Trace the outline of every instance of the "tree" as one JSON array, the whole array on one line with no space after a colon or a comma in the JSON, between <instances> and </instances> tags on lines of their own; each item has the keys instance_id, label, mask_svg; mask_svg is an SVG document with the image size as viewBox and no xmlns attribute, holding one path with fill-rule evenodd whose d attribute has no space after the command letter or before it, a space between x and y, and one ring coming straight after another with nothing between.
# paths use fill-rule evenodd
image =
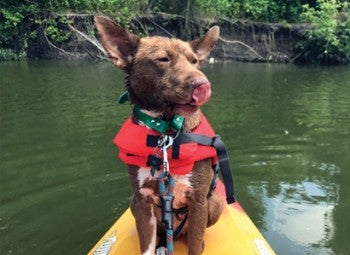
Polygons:
<instances>
[{"instance_id":1,"label":"tree","mask_svg":"<svg viewBox=\"0 0 350 255\"><path fill-rule=\"evenodd\" d=\"M303 6L304 10L302 17L303 21L311 23L312 29L308 30L306 36L307 36L306 40L300 43L299 48L304 52L300 60L304 60L308 58L313 59L322 63L350 63L350 26L349 7L348 2L342 2L339 0L317 0L317 7L311 7L307 4Z\"/></svg>"}]
</instances>

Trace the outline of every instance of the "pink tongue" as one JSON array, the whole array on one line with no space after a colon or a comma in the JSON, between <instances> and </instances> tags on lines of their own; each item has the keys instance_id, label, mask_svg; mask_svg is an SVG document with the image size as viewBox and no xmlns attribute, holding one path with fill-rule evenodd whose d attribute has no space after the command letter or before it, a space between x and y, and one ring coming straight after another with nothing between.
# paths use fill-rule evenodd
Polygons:
<instances>
[{"instance_id":1,"label":"pink tongue","mask_svg":"<svg viewBox=\"0 0 350 255\"><path fill-rule=\"evenodd\" d=\"M195 88L192 94L192 99L195 101L191 104L199 106L203 104L207 101L208 101L211 96L211 87L210 83L205 83Z\"/></svg>"}]
</instances>

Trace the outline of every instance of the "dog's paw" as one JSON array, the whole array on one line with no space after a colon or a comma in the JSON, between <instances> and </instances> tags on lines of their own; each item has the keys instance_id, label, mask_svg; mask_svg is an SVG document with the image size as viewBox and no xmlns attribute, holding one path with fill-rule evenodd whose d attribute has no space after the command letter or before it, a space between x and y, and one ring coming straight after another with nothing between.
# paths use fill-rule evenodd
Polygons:
<instances>
[{"instance_id":1,"label":"dog's paw","mask_svg":"<svg viewBox=\"0 0 350 255\"><path fill-rule=\"evenodd\" d=\"M166 247L160 247L156 249L155 255L167 255L167 251Z\"/></svg>"}]
</instances>

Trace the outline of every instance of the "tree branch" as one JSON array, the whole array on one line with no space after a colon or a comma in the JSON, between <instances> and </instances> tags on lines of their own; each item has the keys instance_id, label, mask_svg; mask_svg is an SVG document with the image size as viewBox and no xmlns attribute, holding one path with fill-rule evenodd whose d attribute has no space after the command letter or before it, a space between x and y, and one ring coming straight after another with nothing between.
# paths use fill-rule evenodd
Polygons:
<instances>
[{"instance_id":1,"label":"tree branch","mask_svg":"<svg viewBox=\"0 0 350 255\"><path fill-rule=\"evenodd\" d=\"M101 51L106 58L108 56L107 53L100 43L94 38L91 38L87 35L77 29L69 24L68 23L68 27L74 32L85 39L86 40L88 41L95 46L100 50L100 53Z\"/></svg>"},{"instance_id":2,"label":"tree branch","mask_svg":"<svg viewBox=\"0 0 350 255\"><path fill-rule=\"evenodd\" d=\"M46 40L49 45L54 48L58 50L67 55L69 55L73 56L74 54L70 52L68 52L61 48L55 45L51 42L47 36L46 32L46 28L45 27L43 33Z\"/></svg>"},{"instance_id":3,"label":"tree branch","mask_svg":"<svg viewBox=\"0 0 350 255\"><path fill-rule=\"evenodd\" d=\"M240 41L236 40L228 40L224 39L221 37L218 38L225 43L234 44L239 44L247 48L251 51L260 59L264 59L261 55L256 52L253 48L246 44Z\"/></svg>"}]
</instances>

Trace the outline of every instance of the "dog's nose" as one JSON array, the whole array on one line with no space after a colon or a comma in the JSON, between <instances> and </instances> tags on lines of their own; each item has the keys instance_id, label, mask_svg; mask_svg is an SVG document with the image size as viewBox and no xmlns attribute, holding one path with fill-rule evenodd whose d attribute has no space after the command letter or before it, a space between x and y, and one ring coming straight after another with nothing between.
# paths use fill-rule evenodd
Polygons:
<instances>
[{"instance_id":1,"label":"dog's nose","mask_svg":"<svg viewBox=\"0 0 350 255\"><path fill-rule=\"evenodd\" d=\"M205 84L209 83L208 79L205 77L201 77L199 78L195 78L192 82L193 87L195 88L204 84Z\"/></svg>"}]
</instances>

